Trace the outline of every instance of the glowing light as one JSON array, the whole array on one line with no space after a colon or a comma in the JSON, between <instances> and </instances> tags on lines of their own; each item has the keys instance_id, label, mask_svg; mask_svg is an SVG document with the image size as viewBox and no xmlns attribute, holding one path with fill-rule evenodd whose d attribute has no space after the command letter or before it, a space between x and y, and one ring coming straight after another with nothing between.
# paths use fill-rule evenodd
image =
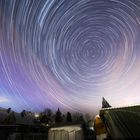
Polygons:
<instances>
[{"instance_id":1,"label":"glowing light","mask_svg":"<svg viewBox=\"0 0 140 140\"><path fill-rule=\"evenodd\" d=\"M35 118L37 118L39 117L39 114L35 113L34 117L35 115Z\"/></svg>"}]
</instances>

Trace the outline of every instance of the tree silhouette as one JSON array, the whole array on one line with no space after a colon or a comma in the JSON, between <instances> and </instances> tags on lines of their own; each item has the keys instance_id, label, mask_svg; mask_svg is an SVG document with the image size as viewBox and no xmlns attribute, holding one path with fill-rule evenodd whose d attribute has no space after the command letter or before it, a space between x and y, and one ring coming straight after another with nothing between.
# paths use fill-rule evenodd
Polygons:
<instances>
[{"instance_id":1,"label":"tree silhouette","mask_svg":"<svg viewBox=\"0 0 140 140\"><path fill-rule=\"evenodd\" d=\"M67 112L67 119L66 117L67 121L68 122L72 122L72 120L71 113L69 112Z\"/></svg>"},{"instance_id":2,"label":"tree silhouette","mask_svg":"<svg viewBox=\"0 0 140 140\"><path fill-rule=\"evenodd\" d=\"M8 115L11 111L11 108L8 108L7 111Z\"/></svg>"},{"instance_id":3,"label":"tree silhouette","mask_svg":"<svg viewBox=\"0 0 140 140\"><path fill-rule=\"evenodd\" d=\"M44 114L48 116L47 117L51 118L53 114L52 110L50 108L46 108L44 111Z\"/></svg>"},{"instance_id":4,"label":"tree silhouette","mask_svg":"<svg viewBox=\"0 0 140 140\"><path fill-rule=\"evenodd\" d=\"M62 114L59 109L58 107L58 109L55 116L55 122L57 123L62 122Z\"/></svg>"},{"instance_id":5,"label":"tree silhouette","mask_svg":"<svg viewBox=\"0 0 140 140\"><path fill-rule=\"evenodd\" d=\"M86 122L85 121L82 113L79 117L78 121L82 123Z\"/></svg>"},{"instance_id":6,"label":"tree silhouette","mask_svg":"<svg viewBox=\"0 0 140 140\"><path fill-rule=\"evenodd\" d=\"M21 115L21 117L25 117L26 115L26 111L24 110L20 113Z\"/></svg>"},{"instance_id":7,"label":"tree silhouette","mask_svg":"<svg viewBox=\"0 0 140 140\"><path fill-rule=\"evenodd\" d=\"M75 112L73 115L73 121L76 122L80 122L84 120L83 116L84 115L78 112Z\"/></svg>"}]
</instances>

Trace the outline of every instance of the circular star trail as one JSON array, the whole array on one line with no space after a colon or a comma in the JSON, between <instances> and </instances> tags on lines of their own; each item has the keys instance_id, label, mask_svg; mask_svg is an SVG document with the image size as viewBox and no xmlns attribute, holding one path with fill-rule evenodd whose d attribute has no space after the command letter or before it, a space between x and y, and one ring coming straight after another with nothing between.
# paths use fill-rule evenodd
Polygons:
<instances>
[{"instance_id":1,"label":"circular star trail","mask_svg":"<svg viewBox=\"0 0 140 140\"><path fill-rule=\"evenodd\" d=\"M139 55L140 49L140 1L136 0L51 0L34 0L30 1L22 0L1 0L0 3L0 106L5 107L11 106L18 111L23 109L35 111L39 111L48 108L57 109L58 107L64 110L79 111L96 111L101 105L101 98L104 96L114 106L132 104L136 104L140 102L139 94L140 90L139 84L140 80L140 69L139 71L140 61Z\"/></svg>"}]
</instances>

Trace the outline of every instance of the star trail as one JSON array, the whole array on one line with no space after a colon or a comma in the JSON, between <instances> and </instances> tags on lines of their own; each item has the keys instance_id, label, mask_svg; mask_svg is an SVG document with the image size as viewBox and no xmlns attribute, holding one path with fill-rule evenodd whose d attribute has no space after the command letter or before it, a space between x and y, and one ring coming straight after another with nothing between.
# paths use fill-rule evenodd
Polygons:
<instances>
[{"instance_id":1,"label":"star trail","mask_svg":"<svg viewBox=\"0 0 140 140\"><path fill-rule=\"evenodd\" d=\"M101 108L101 101L103 96L107 99L112 106L120 106L140 103L140 67L140 0L0 0L0 107L11 107L17 111L21 111L23 109L34 111L40 111L46 108L57 109L58 107L63 110L77 111L82 112L92 112Z\"/></svg>"}]
</instances>

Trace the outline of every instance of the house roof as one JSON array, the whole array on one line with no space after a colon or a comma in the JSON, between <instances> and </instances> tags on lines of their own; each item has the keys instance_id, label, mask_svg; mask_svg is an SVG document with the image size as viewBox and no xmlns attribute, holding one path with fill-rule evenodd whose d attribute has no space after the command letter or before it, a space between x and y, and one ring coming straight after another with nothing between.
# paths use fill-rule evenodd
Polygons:
<instances>
[{"instance_id":1,"label":"house roof","mask_svg":"<svg viewBox=\"0 0 140 140\"><path fill-rule=\"evenodd\" d=\"M100 115L103 119L109 133L113 139L122 139L129 138L133 139L138 138L139 140L140 136L140 132L139 134L140 126L140 105L135 105L137 106L131 106L115 108L109 108L100 110Z\"/></svg>"},{"instance_id":2,"label":"house roof","mask_svg":"<svg viewBox=\"0 0 140 140\"><path fill-rule=\"evenodd\" d=\"M75 123L69 122L71 123L68 122L66 123L57 123L51 126L51 128L61 127L74 126L80 126L81 128L82 124L80 123Z\"/></svg>"},{"instance_id":3,"label":"house roof","mask_svg":"<svg viewBox=\"0 0 140 140\"><path fill-rule=\"evenodd\" d=\"M112 108L114 107L108 108L104 108L100 110L100 115L102 115L111 111L128 111L133 112L140 113L140 105L135 105L133 106L128 106L120 107Z\"/></svg>"}]
</instances>

